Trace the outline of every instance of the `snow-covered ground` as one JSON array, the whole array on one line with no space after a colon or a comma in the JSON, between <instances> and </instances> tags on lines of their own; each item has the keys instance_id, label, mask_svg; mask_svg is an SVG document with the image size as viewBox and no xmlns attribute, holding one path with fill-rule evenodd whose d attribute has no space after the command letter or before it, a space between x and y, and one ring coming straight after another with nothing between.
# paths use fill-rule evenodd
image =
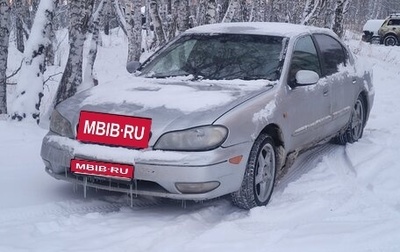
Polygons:
<instances>
[{"instance_id":1,"label":"snow-covered ground","mask_svg":"<svg viewBox=\"0 0 400 252\"><path fill-rule=\"evenodd\" d=\"M358 55L360 61L373 64L376 95L374 107L363 138L355 144L344 146L327 144L306 152L299 157L287 175L278 185L268 206L245 211L233 207L227 197L202 203L166 201L147 199L135 200L131 208L129 198L122 195L90 190L85 200L81 188L74 188L70 184L55 180L46 174L39 154L42 136L47 132L34 124L0 121L0 251L192 251L305 251L394 252L400 251L400 166L398 162L400 143L400 105L398 98L400 91L400 47L372 46L352 40L348 43ZM106 81L124 74L124 41L105 41L96 65L99 81Z\"/></svg>"}]
</instances>

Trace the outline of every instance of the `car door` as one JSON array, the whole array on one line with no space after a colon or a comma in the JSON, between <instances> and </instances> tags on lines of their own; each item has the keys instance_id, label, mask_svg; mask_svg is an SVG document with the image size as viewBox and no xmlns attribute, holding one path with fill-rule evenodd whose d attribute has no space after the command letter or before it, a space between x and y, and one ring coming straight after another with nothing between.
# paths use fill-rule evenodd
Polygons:
<instances>
[{"instance_id":1,"label":"car door","mask_svg":"<svg viewBox=\"0 0 400 252\"><path fill-rule=\"evenodd\" d=\"M313 34L320 53L320 59L323 75L322 75L330 89L331 109L332 121L326 127L327 135L333 134L340 130L349 121L353 105L355 101L357 82L356 76L354 76L354 68L352 68L347 49L336 39L326 34Z\"/></svg>"},{"instance_id":2,"label":"car door","mask_svg":"<svg viewBox=\"0 0 400 252\"><path fill-rule=\"evenodd\" d=\"M284 118L288 121L286 124L290 133L290 140L288 148L292 150L304 147L322 138L324 130L324 126L331 118L330 112L331 107L329 87L325 81L320 79L318 83L306 86L302 86L296 85L296 73L300 70L310 70L316 72L320 77L322 73L321 70L319 57L313 40L309 34L298 39L295 43L292 55L290 61L287 84L287 93L282 106Z\"/></svg>"}]
</instances>

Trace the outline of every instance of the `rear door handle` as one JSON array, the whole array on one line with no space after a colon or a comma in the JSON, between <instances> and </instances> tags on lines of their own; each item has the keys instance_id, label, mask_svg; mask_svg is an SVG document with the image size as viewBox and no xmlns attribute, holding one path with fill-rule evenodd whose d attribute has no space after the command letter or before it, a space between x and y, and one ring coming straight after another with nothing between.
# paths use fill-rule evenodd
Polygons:
<instances>
[{"instance_id":1,"label":"rear door handle","mask_svg":"<svg viewBox=\"0 0 400 252\"><path fill-rule=\"evenodd\" d=\"M323 96L327 96L329 92L329 89L327 88L323 90Z\"/></svg>"}]
</instances>

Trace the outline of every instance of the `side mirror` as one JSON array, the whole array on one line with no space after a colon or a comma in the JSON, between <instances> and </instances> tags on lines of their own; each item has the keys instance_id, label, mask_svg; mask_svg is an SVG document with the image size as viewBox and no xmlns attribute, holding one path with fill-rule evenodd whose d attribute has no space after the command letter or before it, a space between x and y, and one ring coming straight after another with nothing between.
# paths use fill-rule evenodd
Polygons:
<instances>
[{"instance_id":1,"label":"side mirror","mask_svg":"<svg viewBox=\"0 0 400 252\"><path fill-rule=\"evenodd\" d=\"M308 70L299 70L296 74L296 84L299 86L311 85L315 84L319 81L320 77L319 76L316 72Z\"/></svg>"},{"instance_id":2,"label":"side mirror","mask_svg":"<svg viewBox=\"0 0 400 252\"><path fill-rule=\"evenodd\" d=\"M141 65L139 61L132 61L127 63L126 68L129 73L133 73L140 68Z\"/></svg>"}]
</instances>

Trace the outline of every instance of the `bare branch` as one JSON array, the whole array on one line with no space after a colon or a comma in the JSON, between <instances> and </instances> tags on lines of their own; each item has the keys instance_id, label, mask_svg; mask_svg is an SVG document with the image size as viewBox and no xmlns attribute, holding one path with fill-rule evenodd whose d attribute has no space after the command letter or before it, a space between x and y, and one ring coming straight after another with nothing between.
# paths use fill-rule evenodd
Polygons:
<instances>
[{"instance_id":1,"label":"bare branch","mask_svg":"<svg viewBox=\"0 0 400 252\"><path fill-rule=\"evenodd\" d=\"M23 61L22 59L20 65L10 76L6 76L5 80L7 80L11 78L17 74L21 69L22 67Z\"/></svg>"}]
</instances>

